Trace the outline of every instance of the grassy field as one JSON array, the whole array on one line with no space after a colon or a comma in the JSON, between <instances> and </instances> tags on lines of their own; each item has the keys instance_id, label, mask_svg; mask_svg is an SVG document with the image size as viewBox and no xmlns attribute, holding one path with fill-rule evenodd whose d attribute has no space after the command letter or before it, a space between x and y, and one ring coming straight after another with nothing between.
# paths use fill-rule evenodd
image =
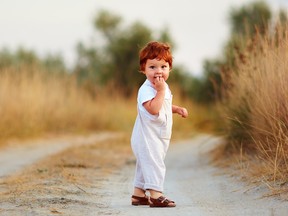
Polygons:
<instances>
[{"instance_id":1,"label":"grassy field","mask_svg":"<svg viewBox=\"0 0 288 216\"><path fill-rule=\"evenodd\" d=\"M14 138L18 138L22 139L42 136L46 134L83 133L105 130L131 132L137 114L136 103L136 92L131 98L125 98L117 93L117 88L112 94L105 90L105 88L97 91L94 97L78 85L76 79L72 76L50 74L37 68L30 67L3 69L0 72L0 117L1 115L0 128L1 138L2 142L8 139ZM187 99L182 98L176 88L172 87L175 103L187 107L190 114L188 119L183 119L175 115L174 122L174 138L184 138L190 136L197 131L205 131L210 130L213 126L211 119L213 116L211 112Z\"/></svg>"}]
</instances>

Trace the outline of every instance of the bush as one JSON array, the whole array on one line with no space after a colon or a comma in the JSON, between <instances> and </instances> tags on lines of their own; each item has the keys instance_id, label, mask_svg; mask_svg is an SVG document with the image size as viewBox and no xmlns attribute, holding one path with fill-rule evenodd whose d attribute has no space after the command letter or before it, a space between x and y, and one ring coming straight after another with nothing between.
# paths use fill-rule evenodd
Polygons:
<instances>
[{"instance_id":1,"label":"bush","mask_svg":"<svg viewBox=\"0 0 288 216\"><path fill-rule=\"evenodd\" d=\"M241 58L245 57L245 63L240 58L238 54L238 62L237 69L232 72L229 80L224 81L225 84L232 87L228 91L226 100L222 103L222 108L228 120L226 126L230 140L228 143L236 145L237 149L242 149L247 152L252 152L266 164L266 175L273 176L273 180L287 178L288 162L288 78L287 70L288 64L288 31L283 29L278 30L274 35L256 36L256 39L249 42L254 44L248 47L243 54Z\"/></svg>"}]
</instances>

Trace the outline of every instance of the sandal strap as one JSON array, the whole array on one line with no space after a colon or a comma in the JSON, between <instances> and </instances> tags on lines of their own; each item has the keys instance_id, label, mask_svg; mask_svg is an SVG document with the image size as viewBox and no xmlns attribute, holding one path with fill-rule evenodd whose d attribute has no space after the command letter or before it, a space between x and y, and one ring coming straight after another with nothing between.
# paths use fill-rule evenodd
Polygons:
<instances>
[{"instance_id":1,"label":"sandal strap","mask_svg":"<svg viewBox=\"0 0 288 216\"><path fill-rule=\"evenodd\" d=\"M147 201L148 199L148 197L147 196L143 197L139 197L139 196L132 195L132 198L137 200L140 201Z\"/></svg>"},{"instance_id":2,"label":"sandal strap","mask_svg":"<svg viewBox=\"0 0 288 216\"><path fill-rule=\"evenodd\" d=\"M156 199L154 199L150 197L150 201L151 201L150 207L174 207L176 206L174 201L170 200L167 198L163 196L161 196Z\"/></svg>"},{"instance_id":3,"label":"sandal strap","mask_svg":"<svg viewBox=\"0 0 288 216\"><path fill-rule=\"evenodd\" d=\"M135 206L142 205L148 205L150 204L149 199L149 197L148 196L142 197L137 196L133 195L130 197L134 200L131 201L131 204Z\"/></svg>"},{"instance_id":4,"label":"sandal strap","mask_svg":"<svg viewBox=\"0 0 288 216\"><path fill-rule=\"evenodd\" d=\"M175 202L163 196L161 196L157 199L162 203L167 203L167 204L171 203L175 203Z\"/></svg>"}]
</instances>

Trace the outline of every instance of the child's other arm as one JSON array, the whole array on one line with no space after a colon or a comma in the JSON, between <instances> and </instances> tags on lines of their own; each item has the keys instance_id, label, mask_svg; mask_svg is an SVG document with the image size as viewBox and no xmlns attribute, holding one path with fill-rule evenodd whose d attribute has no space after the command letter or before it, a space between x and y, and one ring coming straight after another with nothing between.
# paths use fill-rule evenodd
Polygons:
<instances>
[{"instance_id":1,"label":"child's other arm","mask_svg":"<svg viewBox=\"0 0 288 216\"><path fill-rule=\"evenodd\" d=\"M175 113L179 114L180 115L184 118L188 117L188 112L186 108L177 106L176 105L172 105L172 112Z\"/></svg>"}]
</instances>

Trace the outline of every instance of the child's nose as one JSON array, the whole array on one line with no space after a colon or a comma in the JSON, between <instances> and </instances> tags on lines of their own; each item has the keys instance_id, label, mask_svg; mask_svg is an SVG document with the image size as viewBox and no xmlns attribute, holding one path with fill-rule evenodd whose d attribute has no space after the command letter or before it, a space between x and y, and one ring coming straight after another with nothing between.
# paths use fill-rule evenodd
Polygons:
<instances>
[{"instance_id":1,"label":"child's nose","mask_svg":"<svg viewBox=\"0 0 288 216\"><path fill-rule=\"evenodd\" d=\"M162 72L161 71L157 71L159 72L156 72L156 76L162 76Z\"/></svg>"},{"instance_id":2,"label":"child's nose","mask_svg":"<svg viewBox=\"0 0 288 216\"><path fill-rule=\"evenodd\" d=\"M158 67L156 73L162 74L163 71L161 67L159 69Z\"/></svg>"}]
</instances>

